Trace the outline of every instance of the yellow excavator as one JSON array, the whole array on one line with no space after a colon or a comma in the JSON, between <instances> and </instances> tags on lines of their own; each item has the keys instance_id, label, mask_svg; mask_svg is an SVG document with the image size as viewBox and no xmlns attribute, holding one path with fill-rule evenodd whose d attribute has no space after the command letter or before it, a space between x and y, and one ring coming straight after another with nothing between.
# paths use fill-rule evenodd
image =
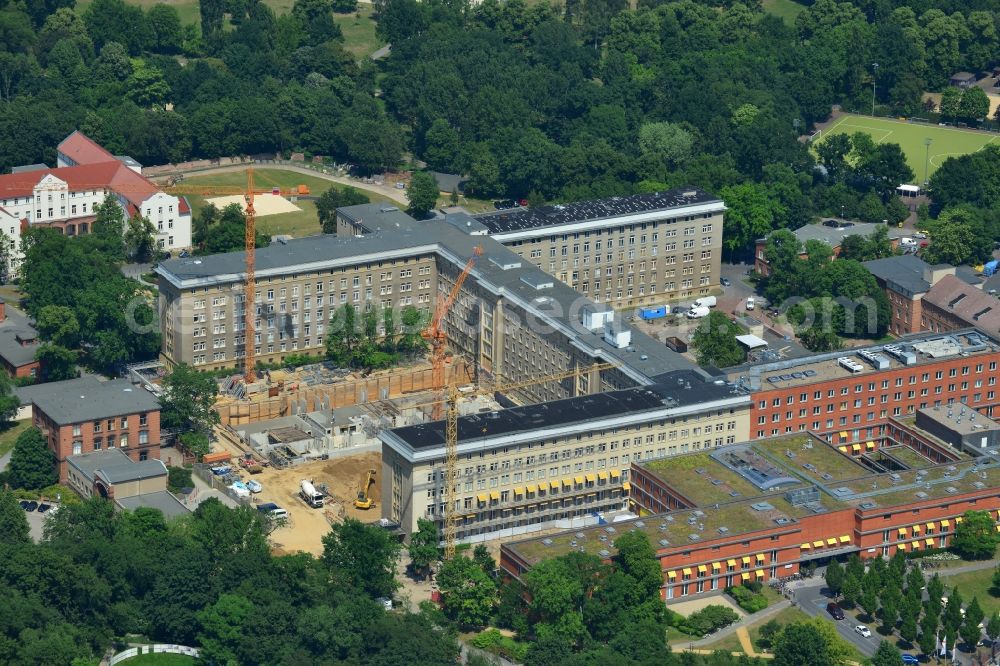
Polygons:
<instances>
[{"instance_id":1,"label":"yellow excavator","mask_svg":"<svg viewBox=\"0 0 1000 666\"><path fill-rule=\"evenodd\" d=\"M376 469L370 469L367 474L366 478L358 492L357 498L354 502L355 508L366 510L375 507L375 503L368 491L374 483L376 473Z\"/></svg>"}]
</instances>

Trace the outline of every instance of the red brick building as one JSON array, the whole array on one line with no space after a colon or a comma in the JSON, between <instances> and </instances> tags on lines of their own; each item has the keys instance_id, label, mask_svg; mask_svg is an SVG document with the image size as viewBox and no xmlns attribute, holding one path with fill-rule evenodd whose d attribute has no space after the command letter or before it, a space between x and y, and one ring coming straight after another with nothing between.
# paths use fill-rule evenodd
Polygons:
<instances>
[{"instance_id":1,"label":"red brick building","mask_svg":"<svg viewBox=\"0 0 1000 666\"><path fill-rule=\"evenodd\" d=\"M160 458L160 403L151 393L125 380L101 381L91 377L78 379L44 384L17 390L23 404L30 403L32 407L32 423L41 430L57 460L61 483L67 480L67 457L116 447L135 461Z\"/></svg>"},{"instance_id":2,"label":"red brick building","mask_svg":"<svg viewBox=\"0 0 1000 666\"><path fill-rule=\"evenodd\" d=\"M518 576L542 559L578 550L610 560L617 536L634 529L644 530L658 554L664 578L662 594L665 601L718 590L747 581L786 577L799 571L803 564L856 553L865 558L947 547L964 511L985 509L1000 523L1000 463L960 459L956 451L944 451L953 459L940 465L922 455L912 446L889 437L879 439L870 450L853 457L816 435L801 434L632 465L631 488L633 506L640 518L502 545L501 565L509 575ZM907 428L908 435L938 446L932 436Z\"/></svg>"},{"instance_id":3,"label":"red brick building","mask_svg":"<svg viewBox=\"0 0 1000 666\"><path fill-rule=\"evenodd\" d=\"M991 416L997 401L997 367L1000 362L1000 343L974 328L945 334L923 334L905 337L892 344L811 356L801 359L753 366L731 373L730 379L751 392L750 439L757 439L807 431L841 431L846 433L845 441L857 442L870 440L878 436L887 418L905 416L923 407L961 403Z\"/></svg>"}]
</instances>

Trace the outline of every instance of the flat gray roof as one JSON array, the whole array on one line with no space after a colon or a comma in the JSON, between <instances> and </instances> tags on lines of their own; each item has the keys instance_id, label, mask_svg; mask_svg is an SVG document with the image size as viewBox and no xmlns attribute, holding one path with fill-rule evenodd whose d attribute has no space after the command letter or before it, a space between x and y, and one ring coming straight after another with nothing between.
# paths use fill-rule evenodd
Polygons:
<instances>
[{"instance_id":1,"label":"flat gray roof","mask_svg":"<svg viewBox=\"0 0 1000 666\"><path fill-rule=\"evenodd\" d=\"M122 463L106 466L102 466L94 470L95 477L100 476L109 483L115 484L160 477L168 474L167 470L163 462L157 459L151 459L136 462L129 459L127 463Z\"/></svg>"},{"instance_id":2,"label":"flat gray roof","mask_svg":"<svg viewBox=\"0 0 1000 666\"><path fill-rule=\"evenodd\" d=\"M857 222L853 222L847 227L828 227L821 223L811 224L801 227L792 233L803 243L809 240L817 240L826 244L833 248L840 247L846 237L855 235L868 236L875 232L878 228L886 228L885 224L880 224ZM889 239L901 238L906 235L904 231L897 228L887 228Z\"/></svg>"},{"instance_id":3,"label":"flat gray roof","mask_svg":"<svg viewBox=\"0 0 1000 666\"><path fill-rule=\"evenodd\" d=\"M930 288L930 283L926 280L924 271L931 266L915 255L899 255L865 262L863 264L873 275L889 284L894 290L913 295L927 292Z\"/></svg>"},{"instance_id":4,"label":"flat gray roof","mask_svg":"<svg viewBox=\"0 0 1000 666\"><path fill-rule=\"evenodd\" d=\"M631 329L631 343L627 349L619 349L606 342L601 331L591 331L582 326L581 314L585 307L595 308L594 302L519 256L494 238L469 234L442 218L418 221L393 206L363 204L337 209L339 214L375 231L356 237L346 238L329 235L318 235L270 245L256 251L257 277L315 270L338 265L348 265L414 256L423 253L435 253L458 267L463 267L478 246L485 251L470 273L481 289L507 298L532 316L559 330L579 349L592 358L617 363L638 383L647 383L654 376L677 370L697 368L692 362L637 329ZM238 282L244 279L244 252L233 252L196 258L169 260L160 264L156 271L167 281L182 288ZM543 283L550 286L540 289L535 286Z\"/></svg>"},{"instance_id":5,"label":"flat gray roof","mask_svg":"<svg viewBox=\"0 0 1000 666\"><path fill-rule=\"evenodd\" d=\"M123 509L131 511L142 507L160 510L166 518L175 518L188 515L192 512L179 500L166 490L119 499L115 498L115 502Z\"/></svg>"},{"instance_id":6,"label":"flat gray roof","mask_svg":"<svg viewBox=\"0 0 1000 666\"><path fill-rule=\"evenodd\" d=\"M81 378L20 388L15 391L23 404L31 404L58 424L65 425L136 413L156 411L160 410L160 403L150 392L123 379L104 381L89 376Z\"/></svg>"},{"instance_id":7,"label":"flat gray roof","mask_svg":"<svg viewBox=\"0 0 1000 666\"><path fill-rule=\"evenodd\" d=\"M111 448L67 457L67 462L82 473L89 482L93 483L95 471L104 467L112 467L132 463L131 459L123 452L116 448Z\"/></svg>"}]
</instances>

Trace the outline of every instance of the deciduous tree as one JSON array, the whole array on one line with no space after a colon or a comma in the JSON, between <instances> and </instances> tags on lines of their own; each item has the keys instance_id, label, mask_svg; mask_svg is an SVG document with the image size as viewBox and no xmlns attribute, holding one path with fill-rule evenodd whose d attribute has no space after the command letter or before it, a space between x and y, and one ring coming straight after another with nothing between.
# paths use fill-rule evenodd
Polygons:
<instances>
[{"instance_id":1,"label":"deciduous tree","mask_svg":"<svg viewBox=\"0 0 1000 666\"><path fill-rule=\"evenodd\" d=\"M438 559L439 553L439 536L435 522L418 518L418 529L411 536L408 552L414 572L419 575L424 576L432 563Z\"/></svg>"},{"instance_id":2,"label":"deciduous tree","mask_svg":"<svg viewBox=\"0 0 1000 666\"><path fill-rule=\"evenodd\" d=\"M407 196L410 202L409 212L419 219L427 216L428 212L435 208L439 193L439 187L433 176L427 172L415 172L412 177L407 192Z\"/></svg>"},{"instance_id":3,"label":"deciduous tree","mask_svg":"<svg viewBox=\"0 0 1000 666\"><path fill-rule=\"evenodd\" d=\"M345 585L360 589L371 597L391 597L398 586L395 576L395 567L402 547L388 531L376 526L364 524L354 518L346 518L344 522L333 525L330 530L322 539L324 549L322 559L336 580Z\"/></svg>"},{"instance_id":4,"label":"deciduous tree","mask_svg":"<svg viewBox=\"0 0 1000 666\"><path fill-rule=\"evenodd\" d=\"M964 558L969 560L986 559L993 557L999 541L994 521L987 511L967 511L963 516L963 521L956 526L955 533L952 539L952 548Z\"/></svg>"},{"instance_id":5,"label":"deciduous tree","mask_svg":"<svg viewBox=\"0 0 1000 666\"><path fill-rule=\"evenodd\" d=\"M436 580L442 595L445 612L460 624L467 627L481 627L487 623L497 601L497 590L495 582L482 569L477 563L468 558L459 555L444 562Z\"/></svg>"},{"instance_id":6,"label":"deciduous tree","mask_svg":"<svg viewBox=\"0 0 1000 666\"><path fill-rule=\"evenodd\" d=\"M56 460L41 432L35 427L30 427L19 435L15 443L11 456L8 469L8 480L13 488L38 489L45 488L58 482L58 473L56 469Z\"/></svg>"}]
</instances>

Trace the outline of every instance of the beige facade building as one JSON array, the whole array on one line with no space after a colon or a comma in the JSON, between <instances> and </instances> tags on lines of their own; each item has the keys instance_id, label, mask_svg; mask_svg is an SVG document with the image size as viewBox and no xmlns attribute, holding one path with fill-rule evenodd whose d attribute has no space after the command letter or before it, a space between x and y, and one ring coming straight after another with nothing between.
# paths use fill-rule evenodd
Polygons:
<instances>
[{"instance_id":1,"label":"beige facade building","mask_svg":"<svg viewBox=\"0 0 1000 666\"><path fill-rule=\"evenodd\" d=\"M749 398L721 380L711 379L686 358L625 323L617 309L710 293L719 280L723 203L701 191L676 191L472 217L463 213L418 222L394 207L369 204L337 210L337 235L296 239L257 250L258 359L277 363L292 353L321 353L333 310L343 304L383 307L413 306L430 311L451 289L470 257L481 251L444 322L450 350L470 361L480 382L501 386L561 373L566 376L504 392L504 397L527 406L461 418L459 428L460 475L456 491L460 538L471 539L503 531L526 532L628 507L628 470L632 462L724 445L749 438ZM241 295L243 253L162 262L159 266L164 357L208 368L234 366L243 356ZM444 423L436 422L383 431L382 514L411 532L420 518L440 520L443 513Z\"/></svg>"},{"instance_id":2,"label":"beige facade building","mask_svg":"<svg viewBox=\"0 0 1000 666\"><path fill-rule=\"evenodd\" d=\"M663 376L656 385L564 399L459 418L458 478L454 491L458 538L467 540L492 536L525 534L548 525L579 526L589 516L628 508L630 463L714 448L745 440L749 435L749 398L730 387L707 381L696 371L682 370ZM406 534L416 530L418 519L435 520L441 528L444 513L445 443L444 422L437 421L383 432L382 516L399 524Z\"/></svg>"}]
</instances>

